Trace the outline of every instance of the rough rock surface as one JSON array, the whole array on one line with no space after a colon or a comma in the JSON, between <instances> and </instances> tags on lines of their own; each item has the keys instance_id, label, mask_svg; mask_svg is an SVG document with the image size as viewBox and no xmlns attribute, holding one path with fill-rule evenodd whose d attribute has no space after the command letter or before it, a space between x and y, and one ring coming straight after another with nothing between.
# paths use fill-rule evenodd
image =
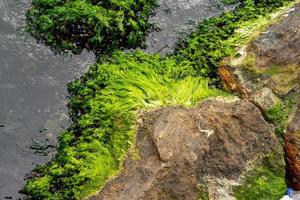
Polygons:
<instances>
[{"instance_id":1,"label":"rough rock surface","mask_svg":"<svg viewBox=\"0 0 300 200\"><path fill-rule=\"evenodd\" d=\"M173 107L159 109L142 114L138 124L138 132L136 138L136 147L140 156L138 160L133 152L129 154L119 175L107 183L98 196L93 197L90 199L113 200L122 200L127 199L134 200L173 199L188 200L199 199L199 196L208 195L212 199L231 199L231 187L237 183L242 172L254 162L259 160L267 154L275 150L280 150L280 146L269 124L265 121L258 108L246 100L240 100L229 102L213 100L207 100L195 108Z\"/></svg>"},{"instance_id":2,"label":"rough rock surface","mask_svg":"<svg viewBox=\"0 0 300 200\"><path fill-rule=\"evenodd\" d=\"M289 17L285 18L281 23L276 24L269 28L267 32L257 39L253 41L249 49L251 52L255 53L256 57L256 63L257 67L262 68L277 66L283 67L287 65L300 64L300 17L299 11L300 5L298 5L297 9L293 12L289 13Z\"/></svg>"},{"instance_id":3,"label":"rough rock surface","mask_svg":"<svg viewBox=\"0 0 300 200\"><path fill-rule=\"evenodd\" d=\"M298 108L285 134L285 144L286 176L288 185L296 190L300 190L300 105L300 16L300 3L293 9L289 11L279 23L270 26L266 32L262 33L259 37L252 41L248 47L244 47L244 54L242 61L236 62L230 58L224 60L220 69L220 74L224 83L224 87L237 93L242 98L248 99L256 105L262 110L266 110L278 102L292 99L294 103L298 104ZM231 63L239 63L237 66ZM241 58L233 58L236 60Z\"/></svg>"},{"instance_id":4,"label":"rough rock surface","mask_svg":"<svg viewBox=\"0 0 300 200\"><path fill-rule=\"evenodd\" d=\"M296 190L300 190L300 150L300 105L299 105L294 117L290 124L286 134L285 137L285 144L284 151L285 149L286 170L286 174L288 185Z\"/></svg>"},{"instance_id":5,"label":"rough rock surface","mask_svg":"<svg viewBox=\"0 0 300 200\"><path fill-rule=\"evenodd\" d=\"M300 101L299 95L300 93L300 49L300 3L295 8L288 13L286 15L280 22L269 27L266 32L262 33L259 37L252 41L250 45L244 49L246 55L242 63L237 66L233 65L231 60L224 61L224 63L220 69L220 74L224 82L225 88L235 91L243 98L249 99L257 105L265 109L276 103L278 100L276 96L284 99L285 97L297 94L295 100Z\"/></svg>"}]
</instances>

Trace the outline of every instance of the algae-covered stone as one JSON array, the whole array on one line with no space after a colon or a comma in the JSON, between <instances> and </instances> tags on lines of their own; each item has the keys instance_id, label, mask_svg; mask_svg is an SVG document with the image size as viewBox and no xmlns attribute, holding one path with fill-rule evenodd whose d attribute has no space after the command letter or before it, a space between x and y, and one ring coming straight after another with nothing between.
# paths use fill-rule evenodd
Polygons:
<instances>
[{"instance_id":1,"label":"algae-covered stone","mask_svg":"<svg viewBox=\"0 0 300 200\"><path fill-rule=\"evenodd\" d=\"M253 167L249 171L245 171L241 178L241 185L234 187L234 195L237 200L278 200L282 197L286 190L285 175L285 165L283 157L283 153L281 148L278 148L278 150L271 153L266 157L258 162L254 163Z\"/></svg>"},{"instance_id":2,"label":"algae-covered stone","mask_svg":"<svg viewBox=\"0 0 300 200\"><path fill-rule=\"evenodd\" d=\"M276 132L283 136L296 106L293 106L300 103L300 10L300 3L293 8L289 10L280 18L279 22L271 26L248 44L242 48L242 55L238 57L232 57L223 60L220 70L220 74L226 89L234 91L241 97L248 99L257 105L266 114L266 118L275 125ZM286 174L288 185L297 190L300 190L300 162L299 158L300 146L300 124L299 107L295 115L286 132L285 137L285 146ZM277 176L273 176L272 171L268 172L268 168L263 168L267 179L259 181L253 179L255 173L248 176L246 183L250 187L241 187L236 194L239 199L279 199L281 195L276 193L279 191L283 192L282 188L276 189L276 183L273 189L269 191L274 195L263 197L261 187L266 188L268 177L274 177L275 181ZM278 178L278 185L283 185L283 179ZM257 183L261 188L256 188Z\"/></svg>"},{"instance_id":3,"label":"algae-covered stone","mask_svg":"<svg viewBox=\"0 0 300 200\"><path fill-rule=\"evenodd\" d=\"M239 184L239 177L251 167L253 163L259 162L266 156L274 151L280 151L280 145L270 125L265 121L258 108L248 101L244 100L239 100L231 102L226 102L214 100L207 100L195 108L171 107L159 109L143 114L139 124L136 145L140 153L140 160L127 158L120 174L113 180L109 181L99 195L91 199L111 200L136 199L150 200L155 199L185 199L192 200L198 197L223 200L224 198L233 199L233 187Z\"/></svg>"},{"instance_id":4,"label":"algae-covered stone","mask_svg":"<svg viewBox=\"0 0 300 200\"><path fill-rule=\"evenodd\" d=\"M156 0L139 1L127 0L118 1L112 0L94 0L90 1L76 0L67 1L55 0L33 0L33 5L26 15L27 23L26 29L38 41L50 46L57 51L71 51L74 53L79 53L84 49L92 50L97 53L109 53L115 49L124 48L134 48L142 46L147 32L151 26L148 22L148 18L153 8L156 4Z\"/></svg>"},{"instance_id":5,"label":"algae-covered stone","mask_svg":"<svg viewBox=\"0 0 300 200\"><path fill-rule=\"evenodd\" d=\"M296 7L286 12L281 18L280 22L269 27L266 31L262 33L245 47L243 47L243 56L238 58L234 57L230 59L224 60L220 69L220 74L224 81L225 87L231 90L235 91L243 97L251 100L259 105L265 110L278 102L274 94L279 98L284 99L290 96L294 93L300 93L299 87L300 79L300 9L300 5L297 5ZM237 89L242 88L242 92ZM299 101L298 99L294 99L295 101ZM248 95L242 95L246 93Z\"/></svg>"}]
</instances>

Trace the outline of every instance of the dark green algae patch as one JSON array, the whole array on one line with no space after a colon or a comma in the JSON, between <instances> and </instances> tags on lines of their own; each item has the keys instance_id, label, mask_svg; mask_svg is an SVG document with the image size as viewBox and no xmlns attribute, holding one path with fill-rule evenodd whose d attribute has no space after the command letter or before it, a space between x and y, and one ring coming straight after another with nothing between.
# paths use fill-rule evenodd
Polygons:
<instances>
[{"instance_id":1,"label":"dark green algae patch","mask_svg":"<svg viewBox=\"0 0 300 200\"><path fill-rule=\"evenodd\" d=\"M75 53L79 53L84 49L86 49L101 53L110 52L117 48L135 48L143 45L147 32L152 26L148 22L148 18L152 10L156 4L156 0L110 0L106 1L100 0L33 0L32 4L33 6L27 13L27 31L38 40L51 47L56 51L63 51L67 50Z\"/></svg>"},{"instance_id":2,"label":"dark green algae patch","mask_svg":"<svg viewBox=\"0 0 300 200\"><path fill-rule=\"evenodd\" d=\"M156 1L117 0L104 1L60 0L33 0L33 7L27 12L27 31L38 40L60 52L65 51L80 52L85 48L98 54L98 62L91 66L85 75L69 84L68 88L70 95L69 105L70 113L73 123L69 128L59 136L59 143L58 152L51 162L43 166L38 166L34 171L33 176L24 187L22 192L32 199L83 199L99 191L106 181L117 173L128 150L132 145L135 132L136 111L169 105L179 105L192 106L206 98L228 94L217 88L219 81L217 71L220 59L234 53L236 48L225 41L235 36L235 30L239 28L240 23L249 20L253 20L272 11L288 2L284 0L242 0L234 12L228 12L219 17L210 18L199 24L198 28L187 38L178 42L177 48L174 54L164 57L157 55L150 55L140 51L125 53L117 50L121 48L133 48L141 46L150 27L147 20ZM282 178L282 174L278 175L276 171L270 171L273 175ZM243 189L242 193L251 192L251 188Z\"/></svg>"}]
</instances>

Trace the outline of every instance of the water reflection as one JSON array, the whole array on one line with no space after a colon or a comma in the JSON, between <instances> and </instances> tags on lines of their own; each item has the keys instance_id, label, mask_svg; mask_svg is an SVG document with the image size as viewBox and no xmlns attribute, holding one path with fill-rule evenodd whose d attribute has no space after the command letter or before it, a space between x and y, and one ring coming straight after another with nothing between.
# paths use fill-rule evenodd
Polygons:
<instances>
[{"instance_id":1,"label":"water reflection","mask_svg":"<svg viewBox=\"0 0 300 200\"><path fill-rule=\"evenodd\" d=\"M235 6L224 6L221 0L160 0L160 6L155 10L155 14L150 18L150 22L155 24L159 27L160 31L151 33L149 35L146 42L148 47L146 52L153 53L159 53L163 55L173 52L176 41L181 37L185 37L189 33L195 28L197 23L205 19L210 17L219 15L227 10L232 10Z\"/></svg>"},{"instance_id":2,"label":"water reflection","mask_svg":"<svg viewBox=\"0 0 300 200\"><path fill-rule=\"evenodd\" d=\"M0 3L0 199L6 197L19 198L18 190L25 184L23 180L27 172L34 168L37 163L43 163L49 160L54 153L56 141L56 136L58 132L68 126L68 118L66 104L66 95L67 97L66 83L79 76L85 71L89 63L93 63L94 59L93 55L86 52L79 56L75 56L68 58L61 56L54 56L50 49L38 44L31 38L24 36L20 29L24 24L24 16L30 2L26 0L1 0ZM50 146L44 152L40 152L40 148L44 145Z\"/></svg>"}]
</instances>

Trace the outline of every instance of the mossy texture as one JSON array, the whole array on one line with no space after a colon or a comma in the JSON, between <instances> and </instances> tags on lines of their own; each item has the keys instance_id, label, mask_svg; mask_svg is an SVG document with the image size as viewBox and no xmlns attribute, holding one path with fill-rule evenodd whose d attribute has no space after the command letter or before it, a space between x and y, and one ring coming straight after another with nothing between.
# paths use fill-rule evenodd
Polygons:
<instances>
[{"instance_id":1,"label":"mossy texture","mask_svg":"<svg viewBox=\"0 0 300 200\"><path fill-rule=\"evenodd\" d=\"M272 154L265 158L262 162L257 164L254 168L246 173L242 180L243 184L240 186L236 187L234 193L237 200L277 200L281 198L286 190L284 161L281 153L276 153Z\"/></svg>"},{"instance_id":2,"label":"mossy texture","mask_svg":"<svg viewBox=\"0 0 300 200\"><path fill-rule=\"evenodd\" d=\"M188 38L178 42L176 51L174 57L177 60L189 60L189 64L182 67L181 73L196 76L207 75L212 79L218 77L217 72L220 59L232 55L236 55L236 47L245 43L252 38L251 35L255 35L254 31L259 32L260 30L258 25L262 20L266 21L265 16L275 11L280 7L287 4L292 0L263 0L259 1L247 0L242 0L234 12L227 12L220 16L208 19L200 23L196 31L191 34ZM241 31L248 27L250 31ZM262 24L266 26L266 23Z\"/></svg>"},{"instance_id":3,"label":"mossy texture","mask_svg":"<svg viewBox=\"0 0 300 200\"><path fill-rule=\"evenodd\" d=\"M41 177L37 177L27 183L25 190L35 198L50 199L80 199L98 191L108 178L115 175L132 141L135 128L135 111L139 109L149 109L167 105L179 105L191 106L205 98L229 94L215 88L209 87L209 79L201 77L187 77L183 79L172 79L172 70L176 63L156 56L149 56L142 52L127 54L120 52L116 52L112 55L110 62L105 62L91 66L89 72L80 79L73 82L68 86L71 96L69 106L72 111L72 117L74 124L59 137L59 152L54 160L45 167L37 171Z\"/></svg>"},{"instance_id":4,"label":"mossy texture","mask_svg":"<svg viewBox=\"0 0 300 200\"><path fill-rule=\"evenodd\" d=\"M286 129L288 125L288 123L289 117L293 110L293 108L295 105L293 101L291 100L287 100L283 102L280 102L276 104L267 110L266 111L266 116L267 120L274 124L276 133L282 138L283 138Z\"/></svg>"},{"instance_id":5,"label":"mossy texture","mask_svg":"<svg viewBox=\"0 0 300 200\"><path fill-rule=\"evenodd\" d=\"M75 53L80 53L84 48L102 53L111 51L116 48L134 48L143 44L144 39L147 32L151 26L148 22L148 18L152 9L155 5L156 0L85 0L32 0L33 7L27 12L27 31L38 40L58 51L64 51L69 50Z\"/></svg>"},{"instance_id":6,"label":"mossy texture","mask_svg":"<svg viewBox=\"0 0 300 200\"><path fill-rule=\"evenodd\" d=\"M217 69L220 59L233 53L235 48L226 41L236 36L235 30L239 29L242 22L255 19L284 4L285 0L268 0L262 1L244 0L234 12L229 12L219 17L209 19L200 24L197 30L184 41L179 42L175 53L163 58L158 55L151 55L138 51L131 53L124 53L113 49L123 47L134 47L140 45L148 27L147 18L154 1L120 1L38 0L34 0L32 9L28 12L27 19L29 32L38 39L59 50L71 50L78 53L84 48L103 53L98 58L98 63L91 66L86 74L79 79L69 84L70 100L69 104L70 112L73 123L68 130L60 135L58 152L55 158L47 165L36 168L36 176L29 180L22 191L34 199L81 199L95 193L103 186L106 181L117 173L129 147L133 141L135 130L136 111L140 109L148 109L168 105L179 105L191 106L206 98L223 95L229 95L214 87L218 81ZM82 37L83 32L76 32L76 28L68 28L73 25L81 27L80 31L88 31L88 35ZM131 34L136 38L132 41ZM111 52L105 56L104 52Z\"/></svg>"}]
</instances>

